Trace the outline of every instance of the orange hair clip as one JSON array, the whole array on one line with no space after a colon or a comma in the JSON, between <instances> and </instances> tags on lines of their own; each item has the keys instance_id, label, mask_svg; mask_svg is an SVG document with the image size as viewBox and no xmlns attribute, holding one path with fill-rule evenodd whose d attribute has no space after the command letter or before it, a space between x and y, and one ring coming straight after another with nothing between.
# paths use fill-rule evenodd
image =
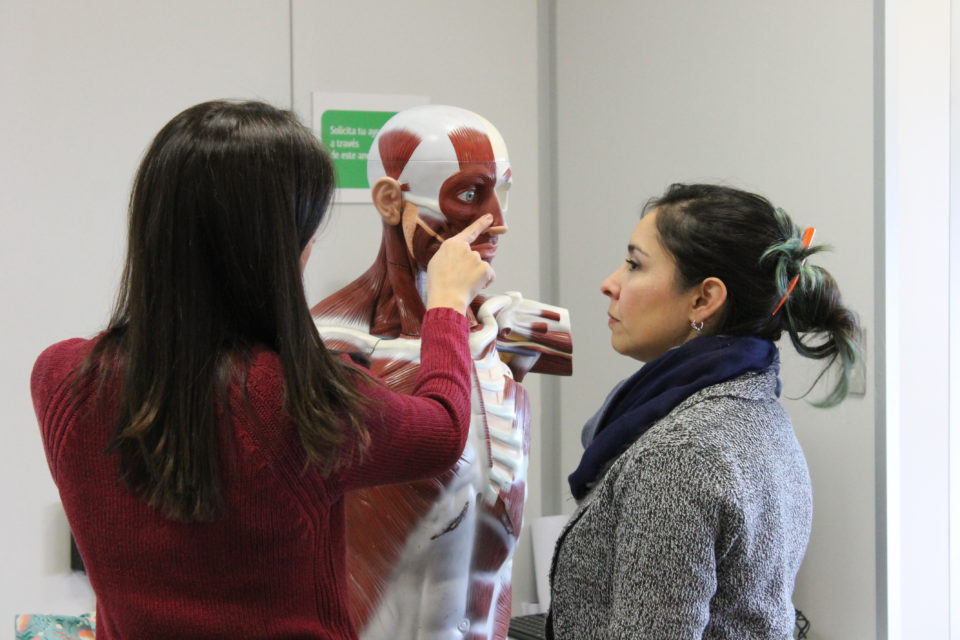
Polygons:
<instances>
[{"instance_id":1,"label":"orange hair clip","mask_svg":"<svg viewBox=\"0 0 960 640\"><path fill-rule=\"evenodd\" d=\"M789 283L785 293L781 298L773 311L771 315L776 315L786 302L788 298L798 283L800 275L799 273L793 277ZM808 249L811 245L816 231L815 227L807 227L802 236L801 245L804 249ZM805 265L806 259L801 262L801 266Z\"/></svg>"}]
</instances>

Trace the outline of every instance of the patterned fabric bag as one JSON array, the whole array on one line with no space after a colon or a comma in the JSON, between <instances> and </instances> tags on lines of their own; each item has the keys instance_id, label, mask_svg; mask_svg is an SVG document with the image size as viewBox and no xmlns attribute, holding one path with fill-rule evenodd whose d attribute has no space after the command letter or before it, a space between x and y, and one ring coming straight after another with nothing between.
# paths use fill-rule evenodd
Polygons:
<instances>
[{"instance_id":1,"label":"patterned fabric bag","mask_svg":"<svg viewBox=\"0 0 960 640\"><path fill-rule=\"evenodd\" d=\"M50 615L46 614L20 614L15 617L15 640L93 640L95 636L95 614L83 614L79 616Z\"/></svg>"}]
</instances>

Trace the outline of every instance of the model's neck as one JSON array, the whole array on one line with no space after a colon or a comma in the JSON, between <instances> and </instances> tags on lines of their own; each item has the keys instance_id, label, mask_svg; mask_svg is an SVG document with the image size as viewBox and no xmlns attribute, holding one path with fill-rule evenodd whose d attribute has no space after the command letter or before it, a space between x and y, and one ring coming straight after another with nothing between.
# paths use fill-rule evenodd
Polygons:
<instances>
[{"instance_id":1,"label":"model's neck","mask_svg":"<svg viewBox=\"0 0 960 640\"><path fill-rule=\"evenodd\" d=\"M410 264L401 228L397 226L384 225L382 255L385 262L387 286L377 301L378 306L375 316L377 325L385 326L389 325L398 326L400 335L418 336L425 309L425 305L418 284L418 271L415 265Z\"/></svg>"}]
</instances>

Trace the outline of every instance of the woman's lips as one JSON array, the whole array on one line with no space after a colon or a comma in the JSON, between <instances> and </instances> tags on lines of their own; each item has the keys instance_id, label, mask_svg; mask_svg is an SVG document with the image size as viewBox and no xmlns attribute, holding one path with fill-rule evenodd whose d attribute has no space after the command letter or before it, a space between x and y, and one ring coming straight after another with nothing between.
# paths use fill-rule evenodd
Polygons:
<instances>
[{"instance_id":1,"label":"woman's lips","mask_svg":"<svg viewBox=\"0 0 960 640\"><path fill-rule=\"evenodd\" d=\"M608 314L608 326L612 326L611 327L615 324L619 322L617 319L612 316Z\"/></svg>"}]
</instances>

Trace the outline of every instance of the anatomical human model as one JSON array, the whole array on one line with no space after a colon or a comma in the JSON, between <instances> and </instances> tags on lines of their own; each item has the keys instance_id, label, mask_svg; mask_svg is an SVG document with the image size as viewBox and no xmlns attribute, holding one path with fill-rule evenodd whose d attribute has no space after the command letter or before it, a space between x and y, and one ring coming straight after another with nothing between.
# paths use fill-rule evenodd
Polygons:
<instances>
[{"instance_id":1,"label":"anatomical human model","mask_svg":"<svg viewBox=\"0 0 960 640\"><path fill-rule=\"evenodd\" d=\"M510 619L512 558L522 522L530 432L529 401L520 381L528 371L565 375L571 372L570 322L567 310L528 300L513 292L474 300L468 313L473 323L470 344L476 367L470 436L460 462L449 472L433 480L361 490L346 496L347 565L354 620L363 640L505 639ZM486 260L493 259L503 232L512 175L503 138L490 122L475 113L454 107L431 105L404 110L392 117L377 134L367 159L372 200L383 221L382 243L376 261L363 275L312 309L324 342L331 348L364 353L373 371L396 390L410 390L418 370L426 265L440 243L488 212L494 215L493 225L471 245Z\"/></svg>"}]
</instances>

